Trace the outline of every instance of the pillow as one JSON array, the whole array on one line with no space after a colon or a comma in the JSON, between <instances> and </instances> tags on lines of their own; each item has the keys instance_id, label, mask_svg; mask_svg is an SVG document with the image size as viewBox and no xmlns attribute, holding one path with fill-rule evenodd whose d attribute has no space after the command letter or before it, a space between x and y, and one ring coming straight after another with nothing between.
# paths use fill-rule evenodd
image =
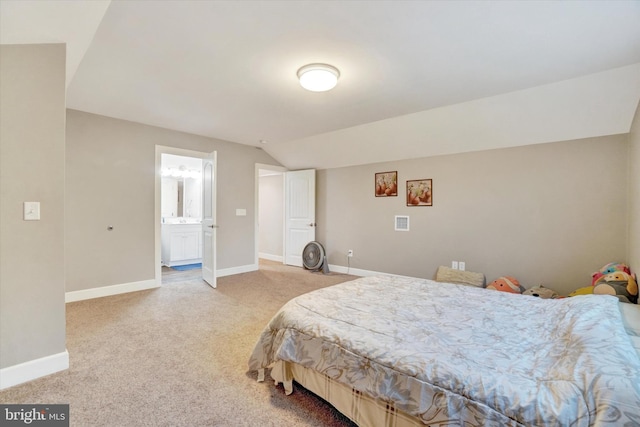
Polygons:
<instances>
[{"instance_id":1,"label":"pillow","mask_svg":"<svg viewBox=\"0 0 640 427\"><path fill-rule=\"evenodd\" d=\"M638 353L639 358L640 356L640 337L633 336L629 337L631 338L632 344Z\"/></svg>"},{"instance_id":2,"label":"pillow","mask_svg":"<svg viewBox=\"0 0 640 427\"><path fill-rule=\"evenodd\" d=\"M628 334L632 336L640 337L640 305L624 303L620 303L619 307L621 311L623 323Z\"/></svg>"},{"instance_id":3,"label":"pillow","mask_svg":"<svg viewBox=\"0 0 640 427\"><path fill-rule=\"evenodd\" d=\"M440 266L437 271L436 277L436 281L480 287L484 287L485 283L485 278L484 274L474 272L457 270L444 266Z\"/></svg>"}]
</instances>

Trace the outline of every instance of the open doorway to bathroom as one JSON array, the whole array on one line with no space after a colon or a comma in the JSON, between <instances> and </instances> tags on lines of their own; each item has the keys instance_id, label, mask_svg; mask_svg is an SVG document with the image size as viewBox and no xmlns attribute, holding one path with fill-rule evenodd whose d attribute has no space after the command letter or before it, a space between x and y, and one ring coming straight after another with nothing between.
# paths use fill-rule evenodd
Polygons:
<instances>
[{"instance_id":1,"label":"open doorway to bathroom","mask_svg":"<svg viewBox=\"0 0 640 427\"><path fill-rule=\"evenodd\" d=\"M173 277L188 275L200 276L202 267L202 193L202 159L174 154L161 153L161 257L163 282ZM177 272L186 272L178 275Z\"/></svg>"}]
</instances>

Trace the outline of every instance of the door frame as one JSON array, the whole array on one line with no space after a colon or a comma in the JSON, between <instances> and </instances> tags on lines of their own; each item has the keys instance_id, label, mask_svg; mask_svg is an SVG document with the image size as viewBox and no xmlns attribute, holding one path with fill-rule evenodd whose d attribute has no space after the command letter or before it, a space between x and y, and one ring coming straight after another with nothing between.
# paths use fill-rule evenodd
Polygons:
<instances>
[{"instance_id":1,"label":"door frame","mask_svg":"<svg viewBox=\"0 0 640 427\"><path fill-rule=\"evenodd\" d=\"M254 202L255 209L254 216L254 265L259 269L259 212L260 208L259 197L259 188L260 170L266 170L274 172L279 172L284 175L288 170L287 168L279 166L266 164L256 163L255 166ZM283 225L283 251L282 256L284 261L285 242L284 235L285 231ZM283 180L283 195L284 193L284 178ZM282 219L284 225L284 216ZM285 203L284 198L283 199L283 203Z\"/></svg>"},{"instance_id":2,"label":"door frame","mask_svg":"<svg viewBox=\"0 0 640 427\"><path fill-rule=\"evenodd\" d=\"M191 150L168 146L156 145L155 148L155 213L154 217L155 231L155 281L157 286L161 286L162 282L161 247L161 176L162 154L171 154L175 155L202 159L207 157L210 153Z\"/></svg>"}]
</instances>

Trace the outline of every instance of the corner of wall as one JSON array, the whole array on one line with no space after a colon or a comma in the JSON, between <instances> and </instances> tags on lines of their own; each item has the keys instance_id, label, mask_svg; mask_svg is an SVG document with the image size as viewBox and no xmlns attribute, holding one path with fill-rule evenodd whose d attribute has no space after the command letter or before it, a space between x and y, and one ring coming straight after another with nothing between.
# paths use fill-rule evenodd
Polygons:
<instances>
[{"instance_id":1,"label":"corner of wall","mask_svg":"<svg viewBox=\"0 0 640 427\"><path fill-rule=\"evenodd\" d=\"M0 223L0 387L5 387L68 368L68 355L65 348L66 337L64 296L65 278L64 216L65 182L65 70L66 46L60 43L46 44L0 45L0 101L2 113L0 120L0 165L2 169ZM35 221L24 221L22 210L24 201L36 201L41 204L41 217Z\"/></svg>"},{"instance_id":2,"label":"corner of wall","mask_svg":"<svg viewBox=\"0 0 640 427\"><path fill-rule=\"evenodd\" d=\"M627 206L628 210L627 255L627 262L632 269L637 273L640 269L640 103L639 101L636 111L634 119L632 123L629 135L628 158L628 202Z\"/></svg>"}]
</instances>

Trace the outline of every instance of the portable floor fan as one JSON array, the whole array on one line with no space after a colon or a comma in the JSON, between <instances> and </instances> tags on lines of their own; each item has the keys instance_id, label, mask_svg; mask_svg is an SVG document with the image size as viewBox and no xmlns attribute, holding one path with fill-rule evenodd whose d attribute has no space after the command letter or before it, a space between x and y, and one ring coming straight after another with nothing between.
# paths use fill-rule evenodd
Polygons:
<instances>
[{"instance_id":1,"label":"portable floor fan","mask_svg":"<svg viewBox=\"0 0 640 427\"><path fill-rule=\"evenodd\" d=\"M304 268L310 270L317 271L322 269L323 273L325 274L329 273L329 269L324 248L320 243L316 241L309 242L304 248L302 256L303 264Z\"/></svg>"}]
</instances>

